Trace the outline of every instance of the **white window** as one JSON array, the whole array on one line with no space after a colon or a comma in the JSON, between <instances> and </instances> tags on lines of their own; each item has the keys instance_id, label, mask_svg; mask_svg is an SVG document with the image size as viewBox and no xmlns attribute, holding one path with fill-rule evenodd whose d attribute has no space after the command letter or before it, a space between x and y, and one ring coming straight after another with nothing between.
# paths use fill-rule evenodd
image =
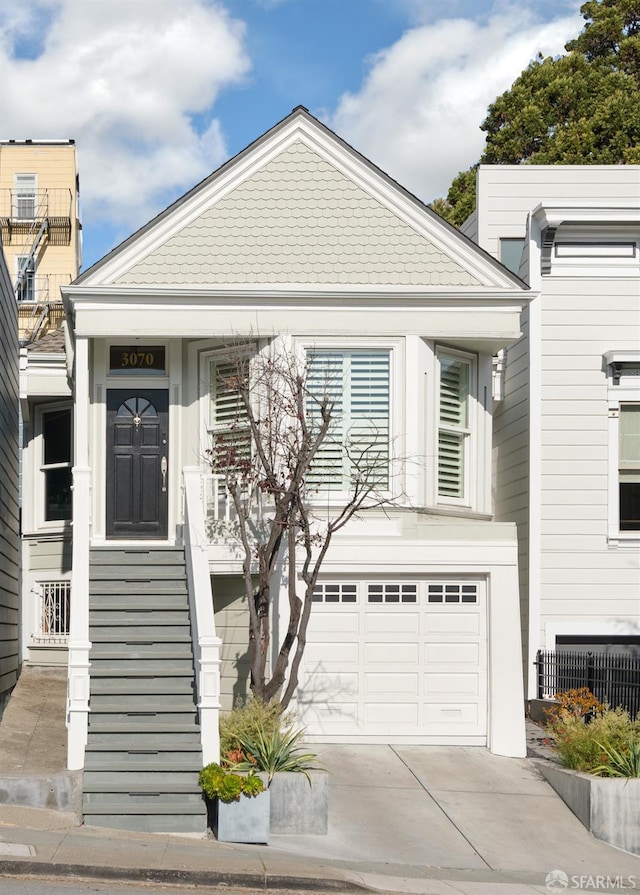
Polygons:
<instances>
[{"instance_id":1,"label":"white window","mask_svg":"<svg viewBox=\"0 0 640 895\"><path fill-rule=\"evenodd\" d=\"M500 260L502 264L515 274L518 274L525 244L525 237L517 238L501 238L499 242L500 250Z\"/></svg>"},{"instance_id":2,"label":"white window","mask_svg":"<svg viewBox=\"0 0 640 895\"><path fill-rule=\"evenodd\" d=\"M356 349L340 350L315 348L307 350L309 400L307 405L310 417L320 419L319 407L327 397L333 406L329 431L316 456L308 481L311 486L320 490L349 491L358 477L381 490L389 489L390 430L390 349Z\"/></svg>"},{"instance_id":3,"label":"white window","mask_svg":"<svg viewBox=\"0 0 640 895\"><path fill-rule=\"evenodd\" d=\"M27 301L32 302L36 300L35 279L35 274L36 270L35 259L31 258L27 255L20 255L16 257L16 297L19 302Z\"/></svg>"},{"instance_id":4,"label":"white window","mask_svg":"<svg viewBox=\"0 0 640 895\"><path fill-rule=\"evenodd\" d=\"M471 413L470 396L475 386L475 362L471 356L438 349L437 354L439 371L438 430L438 458L437 489L439 502L468 503L470 490L469 484L470 472Z\"/></svg>"},{"instance_id":5,"label":"white window","mask_svg":"<svg viewBox=\"0 0 640 895\"><path fill-rule=\"evenodd\" d=\"M41 415L41 435L42 451L40 468L44 483L44 523L59 523L72 519L72 413L71 408L57 408L43 411Z\"/></svg>"},{"instance_id":6,"label":"white window","mask_svg":"<svg viewBox=\"0 0 640 895\"><path fill-rule=\"evenodd\" d=\"M211 464L214 471L220 471L236 465L249 457L251 446L250 430L247 412L238 390L239 378L245 375L249 361L248 354L245 358L227 355L209 358L209 412L208 427L210 438Z\"/></svg>"},{"instance_id":7,"label":"white window","mask_svg":"<svg viewBox=\"0 0 640 895\"><path fill-rule=\"evenodd\" d=\"M619 527L621 532L637 532L640 537L640 404L630 404L624 403L620 405L618 462L619 470Z\"/></svg>"},{"instance_id":8,"label":"white window","mask_svg":"<svg viewBox=\"0 0 640 895\"><path fill-rule=\"evenodd\" d=\"M38 582L35 589L38 601L38 612L39 618L38 633L33 636L34 642L55 643L65 643L68 638L70 627L70 613L71 581L54 579Z\"/></svg>"},{"instance_id":9,"label":"white window","mask_svg":"<svg viewBox=\"0 0 640 895\"><path fill-rule=\"evenodd\" d=\"M37 192L36 188L37 184L36 174L15 174L14 184L13 217L18 220L33 220L36 216L36 200Z\"/></svg>"},{"instance_id":10,"label":"white window","mask_svg":"<svg viewBox=\"0 0 640 895\"><path fill-rule=\"evenodd\" d=\"M608 397L609 405L609 452L608 475L609 486L608 509L608 535L610 546L632 542L640 543L640 351L609 351L605 356L609 377Z\"/></svg>"}]
</instances>

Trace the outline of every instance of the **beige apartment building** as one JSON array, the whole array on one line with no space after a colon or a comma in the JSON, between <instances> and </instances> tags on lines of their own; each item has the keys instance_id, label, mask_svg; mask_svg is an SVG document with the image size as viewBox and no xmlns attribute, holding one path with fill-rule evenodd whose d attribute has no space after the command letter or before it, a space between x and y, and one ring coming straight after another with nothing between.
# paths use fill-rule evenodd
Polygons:
<instances>
[{"instance_id":1,"label":"beige apartment building","mask_svg":"<svg viewBox=\"0 0 640 895\"><path fill-rule=\"evenodd\" d=\"M78 274L81 262L81 228L79 222L78 182L76 148L74 140L0 140L0 233L7 265L19 311L19 335L22 344L27 344L58 328L64 316L59 286L69 284Z\"/></svg>"}]
</instances>

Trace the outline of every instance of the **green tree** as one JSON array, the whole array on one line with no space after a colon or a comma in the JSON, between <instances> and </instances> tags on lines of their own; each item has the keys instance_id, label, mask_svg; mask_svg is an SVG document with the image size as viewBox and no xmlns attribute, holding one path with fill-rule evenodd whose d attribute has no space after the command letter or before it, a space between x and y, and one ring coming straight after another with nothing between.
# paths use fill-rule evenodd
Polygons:
<instances>
[{"instance_id":1,"label":"green tree","mask_svg":"<svg viewBox=\"0 0 640 895\"><path fill-rule=\"evenodd\" d=\"M555 58L538 56L522 73L510 88L491 104L481 129L486 132L486 144L478 164L603 164L640 163L640 0L589 0L580 9L586 24L579 36L565 45L566 54ZM458 227L475 207L475 175L476 166L455 176L445 200L436 200L431 207Z\"/></svg>"}]
</instances>

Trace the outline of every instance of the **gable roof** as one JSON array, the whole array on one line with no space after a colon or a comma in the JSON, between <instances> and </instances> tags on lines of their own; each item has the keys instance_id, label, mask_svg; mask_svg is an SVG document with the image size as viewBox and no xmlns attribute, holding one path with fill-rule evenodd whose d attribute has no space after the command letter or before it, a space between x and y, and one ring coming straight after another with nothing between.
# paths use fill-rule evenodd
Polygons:
<instances>
[{"instance_id":1,"label":"gable roof","mask_svg":"<svg viewBox=\"0 0 640 895\"><path fill-rule=\"evenodd\" d=\"M342 140L301 106L81 275L73 285L139 287L165 286L205 288L243 287L372 288L448 289L475 288L525 288L521 281Z\"/></svg>"}]
</instances>

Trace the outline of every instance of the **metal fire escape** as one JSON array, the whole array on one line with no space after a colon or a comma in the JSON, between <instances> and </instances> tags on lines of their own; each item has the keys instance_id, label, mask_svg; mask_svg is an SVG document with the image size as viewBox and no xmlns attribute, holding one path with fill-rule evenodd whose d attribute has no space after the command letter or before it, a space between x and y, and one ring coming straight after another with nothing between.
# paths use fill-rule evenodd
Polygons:
<instances>
[{"instance_id":1,"label":"metal fire escape","mask_svg":"<svg viewBox=\"0 0 640 895\"><path fill-rule=\"evenodd\" d=\"M21 313L22 343L29 343L36 338L41 327L50 314L52 305L60 305L60 300L56 293L57 284L51 275L37 276L38 263L46 247L52 245L69 245L71 238L71 218L72 196L70 190L60 189L33 191L4 190L0 202L0 230L4 246L21 245L17 254L21 259L14 282L14 291L19 308L31 308L31 315L26 317ZM70 282L71 276L64 280Z\"/></svg>"}]
</instances>

